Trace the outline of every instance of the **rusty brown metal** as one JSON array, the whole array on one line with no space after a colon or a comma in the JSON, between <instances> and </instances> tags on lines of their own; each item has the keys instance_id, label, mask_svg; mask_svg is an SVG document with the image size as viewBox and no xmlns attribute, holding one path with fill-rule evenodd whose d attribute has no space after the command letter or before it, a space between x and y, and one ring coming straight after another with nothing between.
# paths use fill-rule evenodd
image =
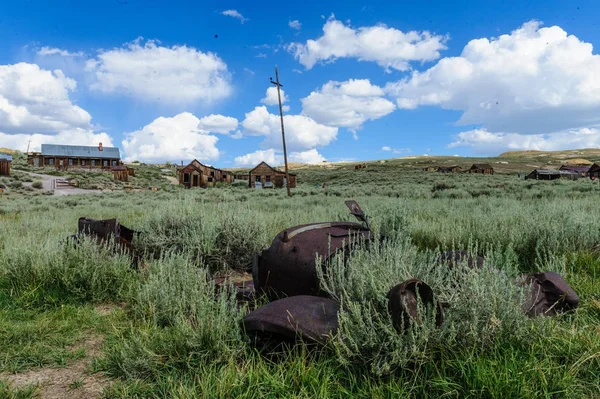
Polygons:
<instances>
[{"instance_id":1,"label":"rusty brown metal","mask_svg":"<svg viewBox=\"0 0 600 399\"><path fill-rule=\"evenodd\" d=\"M343 254L346 260L353 245L360 241L373 241L373 233L368 229L360 224L348 222L327 222L302 225L291 227L279 233L273 241L270 247L264 250L254 259L253 270L254 285L258 294L266 293L271 301L285 297L301 295L325 296L320 290L316 267L316 255L320 256L324 269L335 254Z\"/></svg>"},{"instance_id":2,"label":"rusty brown metal","mask_svg":"<svg viewBox=\"0 0 600 399\"><path fill-rule=\"evenodd\" d=\"M78 242L79 237L86 236L93 238L100 244L105 244L112 240L117 250L123 251L130 254L132 258L132 265L135 267L143 267L144 265L139 255L132 245L133 238L137 232L120 224L119 219L115 218L109 219L97 220L84 217L78 218L78 234L74 236L75 242Z\"/></svg>"},{"instance_id":3,"label":"rusty brown metal","mask_svg":"<svg viewBox=\"0 0 600 399\"><path fill-rule=\"evenodd\" d=\"M254 304L254 285L252 275L247 273L242 274L219 276L214 277L213 281L218 292L222 290L228 290L231 288L235 289L236 298L238 305L247 304L252 308Z\"/></svg>"},{"instance_id":4,"label":"rusty brown metal","mask_svg":"<svg viewBox=\"0 0 600 399\"><path fill-rule=\"evenodd\" d=\"M554 316L562 312L577 309L579 302L579 298L577 294L559 274L554 272L545 272L521 276L522 280L522 285L530 285L531 290L528 296L526 296L523 306L524 312L530 317L535 317L540 315L549 316Z\"/></svg>"},{"instance_id":5,"label":"rusty brown metal","mask_svg":"<svg viewBox=\"0 0 600 399\"><path fill-rule=\"evenodd\" d=\"M433 290L425 283L421 280L417 279L411 279L394 286L388 293L388 310L392 318L394 328L399 332L407 331L411 321L421 325L422 319L418 311L418 304L419 300L428 309L434 308L436 313L435 318L436 325L439 326L443 323L444 317L443 309L441 303L435 300Z\"/></svg>"},{"instance_id":6,"label":"rusty brown metal","mask_svg":"<svg viewBox=\"0 0 600 399\"><path fill-rule=\"evenodd\" d=\"M276 300L249 313L242 320L242 330L257 343L266 341L291 342L299 340L311 344L324 344L328 338L337 332L339 305L337 301L327 298L302 295Z\"/></svg>"},{"instance_id":7,"label":"rusty brown metal","mask_svg":"<svg viewBox=\"0 0 600 399\"><path fill-rule=\"evenodd\" d=\"M483 268L484 262L484 258L480 256L474 255L464 250L457 250L455 251L451 250L442 253L436 260L438 263L447 264L450 269L463 262L465 262L468 267L472 269L476 267L479 269Z\"/></svg>"}]
</instances>

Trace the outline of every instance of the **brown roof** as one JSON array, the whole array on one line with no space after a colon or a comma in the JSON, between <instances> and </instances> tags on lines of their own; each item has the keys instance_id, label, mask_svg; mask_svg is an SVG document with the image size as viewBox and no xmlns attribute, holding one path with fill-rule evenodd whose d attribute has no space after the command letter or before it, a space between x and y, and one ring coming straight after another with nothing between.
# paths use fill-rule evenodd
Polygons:
<instances>
[{"instance_id":1,"label":"brown roof","mask_svg":"<svg viewBox=\"0 0 600 399\"><path fill-rule=\"evenodd\" d=\"M252 172L263 164L277 173L281 173L285 174L285 172L274 168L267 164L267 163L263 161L260 163L252 169L251 169L249 173L253 173ZM296 174L290 173L288 171L289 175L296 176Z\"/></svg>"},{"instance_id":2,"label":"brown roof","mask_svg":"<svg viewBox=\"0 0 600 399\"><path fill-rule=\"evenodd\" d=\"M471 168L469 169L493 169L493 167L489 164L473 164Z\"/></svg>"}]
</instances>

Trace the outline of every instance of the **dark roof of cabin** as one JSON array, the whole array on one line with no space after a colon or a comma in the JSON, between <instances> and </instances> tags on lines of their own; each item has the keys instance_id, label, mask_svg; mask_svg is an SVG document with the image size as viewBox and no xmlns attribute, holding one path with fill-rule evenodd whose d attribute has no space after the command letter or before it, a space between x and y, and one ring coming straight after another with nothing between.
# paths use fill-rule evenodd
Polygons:
<instances>
[{"instance_id":1,"label":"dark roof of cabin","mask_svg":"<svg viewBox=\"0 0 600 399\"><path fill-rule=\"evenodd\" d=\"M472 169L493 169L493 167L489 164L473 164L471 168Z\"/></svg>"},{"instance_id":2,"label":"dark roof of cabin","mask_svg":"<svg viewBox=\"0 0 600 399\"><path fill-rule=\"evenodd\" d=\"M278 169L272 167L265 162L263 161L256 166L252 169L251 169L249 173L251 174L252 172L263 164L277 173L281 173L285 174L285 171L282 171ZM292 176L296 176L296 174L291 173L287 172Z\"/></svg>"},{"instance_id":3,"label":"dark roof of cabin","mask_svg":"<svg viewBox=\"0 0 600 399\"><path fill-rule=\"evenodd\" d=\"M98 158L102 159L106 158L113 159L120 159L120 153L118 148L114 147L103 147L103 151L100 151L98 146L77 146L69 145L47 144L41 144L41 152L42 156L56 156L73 157Z\"/></svg>"},{"instance_id":4,"label":"dark roof of cabin","mask_svg":"<svg viewBox=\"0 0 600 399\"><path fill-rule=\"evenodd\" d=\"M559 170L573 171L579 173L587 173L590 168L589 164L588 166L582 165L562 165Z\"/></svg>"}]
</instances>

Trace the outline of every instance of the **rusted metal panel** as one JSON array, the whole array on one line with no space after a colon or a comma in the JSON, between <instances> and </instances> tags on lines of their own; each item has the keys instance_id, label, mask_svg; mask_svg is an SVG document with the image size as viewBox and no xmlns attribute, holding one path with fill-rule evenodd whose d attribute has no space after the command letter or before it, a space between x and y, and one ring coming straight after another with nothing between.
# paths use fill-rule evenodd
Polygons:
<instances>
[{"instance_id":1,"label":"rusted metal panel","mask_svg":"<svg viewBox=\"0 0 600 399\"><path fill-rule=\"evenodd\" d=\"M323 296L325 294L320 291L316 268L316 255L320 256L325 268L333 255L340 253L347 257L351 246L359 241L373 241L373 233L368 229L360 224L348 222L327 222L294 226L279 233L273 241L270 247L262 251L260 255L256 257L253 269L254 286L260 294L265 293L272 300L288 296L305 295Z\"/></svg>"},{"instance_id":2,"label":"rusted metal panel","mask_svg":"<svg viewBox=\"0 0 600 399\"><path fill-rule=\"evenodd\" d=\"M315 343L324 344L330 336L336 333L339 327L338 322L338 313L340 308L338 302L331 299L305 295L301 295L277 300L247 314L242 320L242 329L257 342L273 340L280 341L294 341L299 340L309 343Z\"/></svg>"},{"instance_id":3,"label":"rusted metal panel","mask_svg":"<svg viewBox=\"0 0 600 399\"><path fill-rule=\"evenodd\" d=\"M577 294L559 274L554 272L546 272L527 275L521 275L522 285L530 285L531 289L523 305L523 309L529 317L535 317L540 315L549 316L554 316L559 313L576 309L579 303L579 298Z\"/></svg>"},{"instance_id":4,"label":"rusted metal panel","mask_svg":"<svg viewBox=\"0 0 600 399\"><path fill-rule=\"evenodd\" d=\"M443 323L444 317L443 309L441 303L434 298L433 290L429 286L419 279L411 279L393 287L388 293L388 310L392 318L393 326L398 332L402 332L406 331L412 321L419 325L423 322L418 310L418 302L421 302L428 309L432 309L436 312L435 317L435 322L438 327Z\"/></svg>"},{"instance_id":5,"label":"rusted metal panel","mask_svg":"<svg viewBox=\"0 0 600 399\"><path fill-rule=\"evenodd\" d=\"M88 236L96 240L100 244L105 244L112 239L116 249L130 254L132 258L132 265L135 267L144 266L139 255L132 245L133 238L137 232L120 224L119 219L114 218L112 219L97 220L84 217L78 218L78 234L73 236L77 243L80 236Z\"/></svg>"}]
</instances>

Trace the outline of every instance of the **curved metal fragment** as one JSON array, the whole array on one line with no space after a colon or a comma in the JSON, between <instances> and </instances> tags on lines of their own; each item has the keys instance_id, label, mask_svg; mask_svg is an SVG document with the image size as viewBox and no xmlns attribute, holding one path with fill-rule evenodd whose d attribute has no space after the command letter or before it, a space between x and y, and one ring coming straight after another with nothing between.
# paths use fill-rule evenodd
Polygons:
<instances>
[{"instance_id":1,"label":"curved metal fragment","mask_svg":"<svg viewBox=\"0 0 600 399\"><path fill-rule=\"evenodd\" d=\"M577 294L559 274L554 272L544 272L527 275L522 275L523 280L522 285L531 285L531 291L525 299L523 306L524 312L530 317L535 317L540 315L549 316L554 316L561 312L577 309L579 302L579 298Z\"/></svg>"},{"instance_id":2,"label":"curved metal fragment","mask_svg":"<svg viewBox=\"0 0 600 399\"><path fill-rule=\"evenodd\" d=\"M277 300L248 313L243 319L242 327L249 336L265 340L274 340L283 342L300 340L307 343L316 344L324 344L328 337L336 333L339 326L338 321L339 303L333 299L313 296L301 295Z\"/></svg>"},{"instance_id":3,"label":"curved metal fragment","mask_svg":"<svg viewBox=\"0 0 600 399\"><path fill-rule=\"evenodd\" d=\"M422 321L421 316L418 311L418 304L419 300L428 309L435 309L436 313L436 325L439 326L443 323L444 317L443 309L441 303L434 298L433 290L425 283L418 279L410 279L393 287L388 293L388 310L392 318L393 326L399 333L407 330L411 321L421 325Z\"/></svg>"},{"instance_id":4,"label":"curved metal fragment","mask_svg":"<svg viewBox=\"0 0 600 399\"><path fill-rule=\"evenodd\" d=\"M253 274L254 284L258 294L266 293L271 301L281 298L299 295L308 295L321 296L325 294L320 291L316 268L316 255L320 256L325 267L332 256L341 252L347 258L352 245L360 241L372 241L374 236L369 229L357 223L345 222L326 222L294 226L279 233L273 241L270 247L265 249L254 260Z\"/></svg>"}]
</instances>

